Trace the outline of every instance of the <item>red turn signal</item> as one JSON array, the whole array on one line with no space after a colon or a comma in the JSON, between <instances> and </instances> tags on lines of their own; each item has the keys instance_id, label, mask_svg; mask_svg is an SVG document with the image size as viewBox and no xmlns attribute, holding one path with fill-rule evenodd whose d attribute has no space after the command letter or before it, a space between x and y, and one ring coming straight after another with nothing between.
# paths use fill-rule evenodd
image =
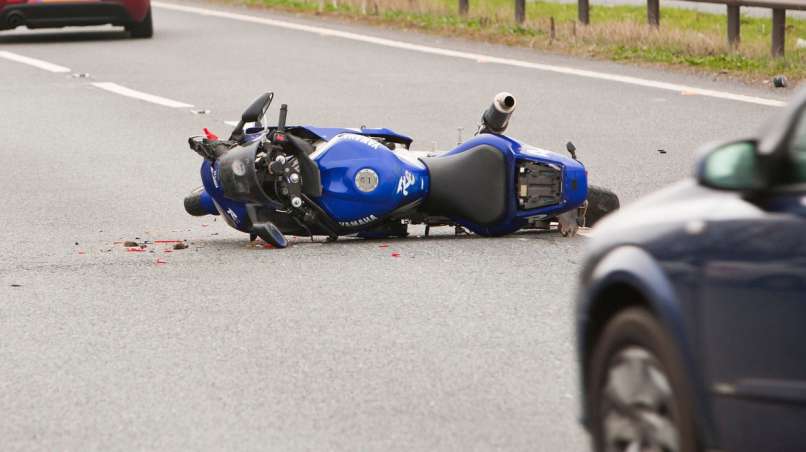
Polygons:
<instances>
[{"instance_id":1,"label":"red turn signal","mask_svg":"<svg viewBox=\"0 0 806 452\"><path fill-rule=\"evenodd\" d=\"M207 128L204 128L203 131L206 136L207 139L212 141L216 141L219 140L219 137L212 132Z\"/></svg>"}]
</instances>

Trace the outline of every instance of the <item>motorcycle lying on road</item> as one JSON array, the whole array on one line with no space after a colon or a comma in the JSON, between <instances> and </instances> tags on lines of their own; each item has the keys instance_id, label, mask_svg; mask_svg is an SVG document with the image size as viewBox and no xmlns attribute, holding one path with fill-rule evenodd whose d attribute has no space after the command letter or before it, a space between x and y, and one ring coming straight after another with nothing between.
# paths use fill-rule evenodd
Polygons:
<instances>
[{"instance_id":1,"label":"motorcycle lying on road","mask_svg":"<svg viewBox=\"0 0 806 452\"><path fill-rule=\"evenodd\" d=\"M573 235L579 226L591 225L603 215L619 207L618 197L609 190L588 186L586 169L576 158L574 146L568 143L569 156L532 147L504 135L517 101L509 93L500 93L483 115L477 135L448 152L420 156L409 150L413 139L385 128L330 128L286 125L287 105L281 107L277 126L265 126L266 116L274 93L265 93L246 110L228 140L221 140L205 128L205 136L190 137L190 148L204 158L201 168L202 185L185 198L185 211L194 216L221 215L230 226L281 249L289 245L285 235L326 236L332 240L349 235L367 238L406 237L409 224L425 224L427 233L432 226L464 228L482 236L500 236L527 228L547 228L556 220L563 235Z\"/></svg>"}]
</instances>

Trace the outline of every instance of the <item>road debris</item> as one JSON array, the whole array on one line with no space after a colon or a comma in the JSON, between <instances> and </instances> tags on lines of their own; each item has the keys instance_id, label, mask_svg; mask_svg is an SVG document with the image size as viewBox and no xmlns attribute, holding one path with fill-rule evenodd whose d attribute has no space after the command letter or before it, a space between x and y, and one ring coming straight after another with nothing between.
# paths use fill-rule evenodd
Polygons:
<instances>
[{"instance_id":1,"label":"road debris","mask_svg":"<svg viewBox=\"0 0 806 452\"><path fill-rule=\"evenodd\" d=\"M129 247L128 249L127 247L127 252L143 252L147 251L143 248L137 247Z\"/></svg>"},{"instance_id":2,"label":"road debris","mask_svg":"<svg viewBox=\"0 0 806 452\"><path fill-rule=\"evenodd\" d=\"M191 109L190 112L195 115L207 115L211 113L211 110L205 109Z\"/></svg>"},{"instance_id":3,"label":"road debris","mask_svg":"<svg viewBox=\"0 0 806 452\"><path fill-rule=\"evenodd\" d=\"M772 80L773 86L777 88L783 88L787 87L788 83L788 80L786 76L782 75L777 75L779 76L775 76Z\"/></svg>"},{"instance_id":4,"label":"road debris","mask_svg":"<svg viewBox=\"0 0 806 452\"><path fill-rule=\"evenodd\" d=\"M158 265L167 264L168 262L161 259L157 258L155 262L157 266Z\"/></svg>"},{"instance_id":5,"label":"road debris","mask_svg":"<svg viewBox=\"0 0 806 452\"><path fill-rule=\"evenodd\" d=\"M138 247L141 245L137 242L133 241L127 241L123 242L123 244L124 247Z\"/></svg>"},{"instance_id":6,"label":"road debris","mask_svg":"<svg viewBox=\"0 0 806 452\"><path fill-rule=\"evenodd\" d=\"M176 250L188 249L188 244L183 242L178 242L173 245L173 249Z\"/></svg>"},{"instance_id":7,"label":"road debris","mask_svg":"<svg viewBox=\"0 0 806 452\"><path fill-rule=\"evenodd\" d=\"M399 252L392 252L391 255L393 257L399 257L401 256Z\"/></svg>"},{"instance_id":8,"label":"road debris","mask_svg":"<svg viewBox=\"0 0 806 452\"><path fill-rule=\"evenodd\" d=\"M13 287L17 288L22 287L22 284L13 283L9 285L11 286L9 287Z\"/></svg>"},{"instance_id":9,"label":"road debris","mask_svg":"<svg viewBox=\"0 0 806 452\"><path fill-rule=\"evenodd\" d=\"M92 76L88 73L73 73L72 76L74 78L89 78Z\"/></svg>"},{"instance_id":10,"label":"road debris","mask_svg":"<svg viewBox=\"0 0 806 452\"><path fill-rule=\"evenodd\" d=\"M661 154L666 154L667 152L666 150L662 149L658 149L657 152Z\"/></svg>"}]
</instances>

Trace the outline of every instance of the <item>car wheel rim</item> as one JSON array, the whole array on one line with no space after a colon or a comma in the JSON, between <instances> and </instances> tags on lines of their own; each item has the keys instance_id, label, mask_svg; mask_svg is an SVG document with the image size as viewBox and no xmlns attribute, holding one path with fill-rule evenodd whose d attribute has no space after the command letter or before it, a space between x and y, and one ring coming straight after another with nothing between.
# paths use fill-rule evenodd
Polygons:
<instances>
[{"instance_id":1,"label":"car wheel rim","mask_svg":"<svg viewBox=\"0 0 806 452\"><path fill-rule=\"evenodd\" d=\"M610 362L602 397L602 428L605 450L609 452L676 452L680 450L679 430L675 422L672 405L673 395L669 381L656 358L646 349L634 345L620 351Z\"/></svg>"}]
</instances>

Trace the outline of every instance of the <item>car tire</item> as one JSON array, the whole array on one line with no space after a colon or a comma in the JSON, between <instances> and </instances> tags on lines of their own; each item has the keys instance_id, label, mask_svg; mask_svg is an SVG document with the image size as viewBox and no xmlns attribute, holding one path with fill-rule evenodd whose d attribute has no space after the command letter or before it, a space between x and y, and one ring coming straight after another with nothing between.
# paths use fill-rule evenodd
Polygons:
<instances>
[{"instance_id":1,"label":"car tire","mask_svg":"<svg viewBox=\"0 0 806 452\"><path fill-rule=\"evenodd\" d=\"M129 32L131 37L139 39L150 38L153 36L153 26L151 10L150 7L145 17L141 22L128 25L124 28Z\"/></svg>"},{"instance_id":2,"label":"car tire","mask_svg":"<svg viewBox=\"0 0 806 452\"><path fill-rule=\"evenodd\" d=\"M601 186L590 185L588 188L588 195L587 199L588 203L587 209L585 213L585 226L589 227L593 226L604 217L620 208L620 202L618 196L612 191Z\"/></svg>"},{"instance_id":3,"label":"car tire","mask_svg":"<svg viewBox=\"0 0 806 452\"><path fill-rule=\"evenodd\" d=\"M594 346L588 366L587 393L590 411L592 441L596 452L613 452L633 450L661 450L671 452L699 452L695 426L692 394L683 370L680 354L671 338L660 323L647 310L640 308L628 308L612 317Z\"/></svg>"}]
</instances>

